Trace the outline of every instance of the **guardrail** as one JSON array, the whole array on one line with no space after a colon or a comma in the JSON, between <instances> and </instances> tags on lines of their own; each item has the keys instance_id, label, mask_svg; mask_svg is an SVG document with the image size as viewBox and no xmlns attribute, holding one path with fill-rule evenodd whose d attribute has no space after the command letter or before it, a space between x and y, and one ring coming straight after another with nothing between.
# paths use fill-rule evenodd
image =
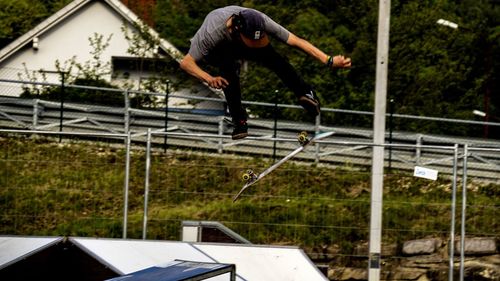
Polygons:
<instances>
[{"instance_id":1,"label":"guardrail","mask_svg":"<svg viewBox=\"0 0 500 281\"><path fill-rule=\"evenodd\" d=\"M48 101L37 99L25 99L0 96L0 126L7 128L18 128L30 130L83 132L94 133L131 134L131 140L145 142L148 128L155 132L169 132L161 138L154 139L154 143L173 146L212 150L221 153L244 153L257 154L275 158L284 156L296 147L296 133L302 131L316 132L321 131L335 131L334 141L314 146L314 153L302 154L298 158L304 160L342 165L348 163L355 165L371 165L371 153L369 143L373 134L370 129L337 127L322 125L318 117L315 123L306 123L250 118L249 123L249 130L252 137L237 141L229 140L231 122L221 111L171 108L153 109L141 109L130 107L129 94L147 94L165 97L164 94L73 85L65 85L65 87L100 90L107 90L123 95L125 107L118 107L65 102L62 107L60 102ZM439 168L449 168L449 157L438 152L420 150L421 145L436 145L469 144L479 147L500 147L499 142L480 139L436 136L423 134L403 132L391 132L386 138L389 144L386 153L387 166L391 168L410 169L417 164ZM469 164L470 175L487 179L496 180L500 179L500 154L479 152L471 156L474 161ZM410 118L470 124L486 124L486 122L401 115L394 114L393 117ZM253 102L245 102L246 104L301 109L299 106ZM322 108L323 112L339 112L353 114L373 114L368 112ZM199 101L224 102L219 98L196 97L189 96L190 99ZM32 82L35 84L57 86L58 84ZM21 83L20 81L0 80L5 83ZM487 122L488 125L499 126L500 123ZM414 147L404 147L404 143ZM342 144L349 141L349 145Z\"/></svg>"}]
</instances>

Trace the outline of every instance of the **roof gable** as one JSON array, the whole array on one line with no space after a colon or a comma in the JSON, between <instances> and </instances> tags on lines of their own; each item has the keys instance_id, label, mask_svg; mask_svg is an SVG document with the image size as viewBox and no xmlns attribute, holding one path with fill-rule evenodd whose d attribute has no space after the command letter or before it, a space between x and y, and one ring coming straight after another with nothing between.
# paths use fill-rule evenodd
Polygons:
<instances>
[{"instance_id":1,"label":"roof gable","mask_svg":"<svg viewBox=\"0 0 500 281\"><path fill-rule=\"evenodd\" d=\"M91 4L98 2L104 4L119 15L127 23L133 26L145 26L150 36L159 40L159 47L177 61L182 57L182 53L169 42L167 40L160 38L158 33L151 28L146 26L137 16L118 0L75 0L48 18L31 30L8 45L0 51L0 63L2 63L18 51L32 43L33 39L44 35L51 32L53 29L64 21L77 14L83 10Z\"/></svg>"}]
</instances>

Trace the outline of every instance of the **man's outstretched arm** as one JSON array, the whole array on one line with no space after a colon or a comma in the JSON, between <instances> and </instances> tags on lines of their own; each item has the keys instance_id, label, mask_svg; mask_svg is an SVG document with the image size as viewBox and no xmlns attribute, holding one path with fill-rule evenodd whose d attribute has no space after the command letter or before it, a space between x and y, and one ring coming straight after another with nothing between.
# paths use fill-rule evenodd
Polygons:
<instances>
[{"instance_id":1,"label":"man's outstretched arm","mask_svg":"<svg viewBox=\"0 0 500 281\"><path fill-rule=\"evenodd\" d=\"M332 57L329 56L309 42L308 41L297 36L290 32L288 39L286 43L289 45L300 49L324 64L329 64L329 58L331 61L331 67L338 68L347 68L351 66L351 59L343 56L339 55Z\"/></svg>"},{"instance_id":2,"label":"man's outstretched arm","mask_svg":"<svg viewBox=\"0 0 500 281\"><path fill-rule=\"evenodd\" d=\"M219 89L224 88L229 84L227 80L220 76L214 77L199 67L193 57L189 54L187 54L180 63L180 67L189 74L208 84L210 87Z\"/></svg>"}]
</instances>

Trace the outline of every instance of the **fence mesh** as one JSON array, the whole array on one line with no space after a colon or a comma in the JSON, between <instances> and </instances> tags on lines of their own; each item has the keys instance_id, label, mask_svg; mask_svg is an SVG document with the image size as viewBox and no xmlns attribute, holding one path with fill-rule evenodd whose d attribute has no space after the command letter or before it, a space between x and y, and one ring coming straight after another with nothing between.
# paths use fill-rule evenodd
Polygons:
<instances>
[{"instance_id":1,"label":"fence mesh","mask_svg":"<svg viewBox=\"0 0 500 281\"><path fill-rule=\"evenodd\" d=\"M54 139L42 137L1 136L0 140L1 144L0 159L0 198L2 223L0 233L5 234L28 235L84 235L114 237L121 237L123 199L124 157L109 143L88 145L86 150L80 145L74 146L68 138L62 143L54 143Z\"/></svg>"},{"instance_id":2,"label":"fence mesh","mask_svg":"<svg viewBox=\"0 0 500 281\"><path fill-rule=\"evenodd\" d=\"M241 174L249 168L259 172L273 164L272 157L256 157L252 154L231 154L221 155L195 150L178 150L155 142L150 160L147 230L146 239L180 240L183 221L219 221L254 244L298 245L317 262L335 260L337 265L364 266L368 258L368 246L370 211L370 168L359 164L345 163L338 164L290 161L266 177L243 195L239 201L232 203L233 196L242 187ZM0 168L0 198L2 222L0 232L4 234L121 237L124 224L123 215L124 180L126 169L125 145L121 139L76 139L66 134L59 143L56 136L48 137L10 132L1 136ZM433 237L445 243L450 235L453 184L452 167L441 168L439 179L434 181L414 177L412 170L387 168L384 178L382 253L384 259L398 261L401 254L400 249L405 241ZM496 183L476 180L472 176L467 183L466 235L498 238L500 209ZM130 162L127 238L141 238L143 231L146 155L143 141L135 142ZM460 179L463 175L458 174L455 234L459 234L461 195ZM316 149L312 146L302 154L314 154ZM451 154L450 150L442 150L442 155ZM422 154L427 153L425 147L420 147ZM342 144L348 148L354 145Z\"/></svg>"},{"instance_id":3,"label":"fence mesh","mask_svg":"<svg viewBox=\"0 0 500 281\"><path fill-rule=\"evenodd\" d=\"M367 241L370 229L371 129L335 126L339 112L326 110L322 122L293 122L288 120L251 117L249 125L252 138L238 142L227 139L232 127L225 115L222 100L203 99L193 100L192 104L210 104L202 108L190 107L149 107L138 101L156 95L98 88L85 88L88 94L98 97L105 92L116 102L84 103L69 99L72 88L67 88L68 99L61 104L59 86L38 84L39 87L53 87L54 99L0 97L0 121L3 128L62 131L69 135L46 137L29 133L4 132L0 133L0 198L1 234L121 237L123 226L129 238L142 238L145 188L146 131L149 129L158 134L153 137L149 183L147 239L179 240L183 221L218 221L253 243L299 245L316 261L334 261L338 264L365 266L368 255ZM389 135L389 142L401 145L386 148L386 168L384 177L383 232L382 256L397 260L404 241L438 236L443 242L449 239L452 217L453 173L453 150L436 147L473 142L478 149L471 149L467 158L467 178L466 225L467 235L498 238L500 208L498 187L500 160L498 143L482 139L448 138L401 132ZM309 146L307 150L269 175L244 194L240 201L231 204L232 197L245 183L239 179L249 167L258 173L297 147L296 133L302 131L334 131L335 135L324 143ZM90 135L97 132L130 133L135 144L130 163L128 205L124 206L124 182L127 166L123 137L97 138ZM462 197L463 163L458 164L455 223L457 235L460 225ZM413 177L414 166L422 166L439 171L439 180L433 181ZM128 207L127 226L122 216L124 207ZM20 87L14 83L0 83L7 87ZM86 135L70 136L71 132L90 133ZM286 110L299 112L300 108L290 107Z\"/></svg>"}]
</instances>

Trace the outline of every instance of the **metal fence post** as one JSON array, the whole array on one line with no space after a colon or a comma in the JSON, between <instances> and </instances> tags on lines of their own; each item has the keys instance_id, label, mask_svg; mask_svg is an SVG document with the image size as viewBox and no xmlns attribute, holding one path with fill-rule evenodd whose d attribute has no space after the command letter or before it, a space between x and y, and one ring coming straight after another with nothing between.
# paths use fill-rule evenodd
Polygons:
<instances>
[{"instance_id":1,"label":"metal fence post","mask_svg":"<svg viewBox=\"0 0 500 281\"><path fill-rule=\"evenodd\" d=\"M450 234L449 257L449 276L448 280L453 281L454 267L454 259L455 227L456 205L456 200L458 169L458 144L454 144L453 171L452 189L451 210L451 225Z\"/></svg>"},{"instance_id":2,"label":"metal fence post","mask_svg":"<svg viewBox=\"0 0 500 281\"><path fill-rule=\"evenodd\" d=\"M130 152L131 140L131 136L130 132L127 133L126 142L126 151L125 168L124 189L124 206L123 213L124 211L123 218L123 231L122 235L123 239L127 239L127 225L128 207L128 203L129 183L130 161Z\"/></svg>"},{"instance_id":3,"label":"metal fence post","mask_svg":"<svg viewBox=\"0 0 500 281\"><path fill-rule=\"evenodd\" d=\"M276 138L277 136L277 131L278 113L278 109L279 111L278 104L278 94L279 90L275 90L274 102L275 102L273 114L274 119L273 138ZM276 147L277 143L275 139L273 142L273 161L277 160L276 159Z\"/></svg>"},{"instance_id":4,"label":"metal fence post","mask_svg":"<svg viewBox=\"0 0 500 281\"><path fill-rule=\"evenodd\" d=\"M223 135L224 125L224 117L222 117L219 119L218 130L218 135L221 136ZM221 154L223 153L223 141L222 137L218 139L218 153Z\"/></svg>"},{"instance_id":5,"label":"metal fence post","mask_svg":"<svg viewBox=\"0 0 500 281\"><path fill-rule=\"evenodd\" d=\"M461 226L460 249L460 275L459 280L462 281L464 280L464 275L465 243L465 229L466 211L467 177L467 172L468 150L468 145L466 144L464 145L463 168L462 191L461 222Z\"/></svg>"},{"instance_id":6,"label":"metal fence post","mask_svg":"<svg viewBox=\"0 0 500 281\"><path fill-rule=\"evenodd\" d=\"M168 111L169 93L169 85L170 81L168 79L166 82L166 87L165 106L165 125L164 123L165 128L165 132L169 131L168 130ZM166 133L164 136L164 152L166 152L167 148L167 140L168 136Z\"/></svg>"},{"instance_id":7,"label":"metal fence post","mask_svg":"<svg viewBox=\"0 0 500 281\"><path fill-rule=\"evenodd\" d=\"M393 140L393 124L394 106L394 99L390 99L389 102L389 108L390 112L389 119L389 144L392 144ZM389 154L388 165L389 171L392 167L392 146L389 146Z\"/></svg>"},{"instance_id":8,"label":"metal fence post","mask_svg":"<svg viewBox=\"0 0 500 281\"><path fill-rule=\"evenodd\" d=\"M147 133L147 142L146 153L145 174L145 181L144 202L144 207L143 226L142 239L144 240L146 239L147 231L148 205L149 191L149 181L150 167L151 159L150 161L151 149L151 130L152 129L148 128Z\"/></svg>"},{"instance_id":9,"label":"metal fence post","mask_svg":"<svg viewBox=\"0 0 500 281\"><path fill-rule=\"evenodd\" d=\"M60 122L59 131L62 132L63 130L63 122L64 104L65 86L65 72L59 72L61 76L61 80L60 99ZM62 140L62 136L60 133L59 138L59 142L63 141Z\"/></svg>"},{"instance_id":10,"label":"metal fence post","mask_svg":"<svg viewBox=\"0 0 500 281\"><path fill-rule=\"evenodd\" d=\"M321 113L317 115L315 121L315 135L320 133L321 119ZM319 143L315 143L315 163L319 163L319 159L320 145Z\"/></svg>"},{"instance_id":11,"label":"metal fence post","mask_svg":"<svg viewBox=\"0 0 500 281\"><path fill-rule=\"evenodd\" d=\"M39 106L39 99L34 99L33 102L33 118L32 125L33 123L33 128L37 128L36 127L38 124Z\"/></svg>"},{"instance_id":12,"label":"metal fence post","mask_svg":"<svg viewBox=\"0 0 500 281\"><path fill-rule=\"evenodd\" d=\"M128 133L130 129L130 105L129 92L127 89L124 93L124 133Z\"/></svg>"},{"instance_id":13,"label":"metal fence post","mask_svg":"<svg viewBox=\"0 0 500 281\"><path fill-rule=\"evenodd\" d=\"M418 165L420 164L421 152L421 146L423 141L423 137L422 134L420 134L417 136L416 147L416 154L415 158L416 160L416 164Z\"/></svg>"}]
</instances>

